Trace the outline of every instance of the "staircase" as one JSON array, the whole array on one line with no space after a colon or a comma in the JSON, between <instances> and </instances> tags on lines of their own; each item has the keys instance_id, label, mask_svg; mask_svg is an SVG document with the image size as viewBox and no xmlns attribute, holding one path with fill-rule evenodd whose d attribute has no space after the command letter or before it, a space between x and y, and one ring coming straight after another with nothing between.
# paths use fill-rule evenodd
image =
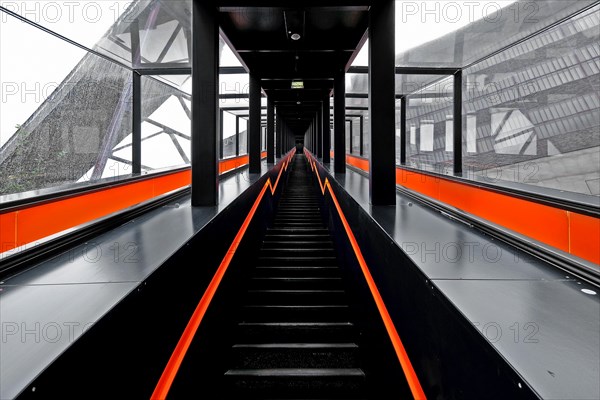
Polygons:
<instances>
[{"instance_id":1,"label":"staircase","mask_svg":"<svg viewBox=\"0 0 600 400\"><path fill-rule=\"evenodd\" d=\"M287 186L283 193L272 226L267 231L244 298L234 344L231 349L230 368L225 374L226 385L235 398L356 398L365 396L365 374L361 368L358 342L359 334L352 321L352 316L329 230L324 224L319 210L318 189L314 186L309 165L304 155L296 154L293 160Z\"/></svg>"}]
</instances>

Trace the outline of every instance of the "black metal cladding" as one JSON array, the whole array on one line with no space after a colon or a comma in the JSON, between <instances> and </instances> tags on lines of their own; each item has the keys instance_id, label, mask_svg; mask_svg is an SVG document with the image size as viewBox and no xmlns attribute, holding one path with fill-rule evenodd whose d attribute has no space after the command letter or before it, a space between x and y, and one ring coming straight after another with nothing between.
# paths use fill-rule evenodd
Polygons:
<instances>
[{"instance_id":1,"label":"black metal cladding","mask_svg":"<svg viewBox=\"0 0 600 400\"><path fill-rule=\"evenodd\" d=\"M192 108L193 112L191 149L192 159L192 206L216 206L218 202L218 146L216 134L219 125L218 114L219 51L219 34L218 17L214 2L210 1L193 1L193 29L195 33L193 42L192 63L193 67L192 82L194 96L192 98Z\"/></svg>"},{"instance_id":2,"label":"black metal cladding","mask_svg":"<svg viewBox=\"0 0 600 400\"><path fill-rule=\"evenodd\" d=\"M394 205L396 200L395 163L395 5L393 0L382 1L371 7L369 23L369 37L371 43L377 43L377 46L369 46L369 59L370 71L369 88L370 130L371 134L370 155L370 177L369 181L371 205Z\"/></svg>"},{"instance_id":3,"label":"black metal cladding","mask_svg":"<svg viewBox=\"0 0 600 400\"><path fill-rule=\"evenodd\" d=\"M260 80L256 73L251 71L249 79L250 81L250 103L249 136L248 148L249 160L249 173L259 173L261 168L260 164L261 162L261 93Z\"/></svg>"},{"instance_id":4,"label":"black metal cladding","mask_svg":"<svg viewBox=\"0 0 600 400\"><path fill-rule=\"evenodd\" d=\"M270 96L267 100L267 138L266 142L267 152L267 163L274 163L275 157L275 151L274 147L275 139L275 116L274 101Z\"/></svg>"},{"instance_id":5,"label":"black metal cladding","mask_svg":"<svg viewBox=\"0 0 600 400\"><path fill-rule=\"evenodd\" d=\"M346 169L345 148L345 123L346 119L345 114L345 73L342 71L336 75L335 80L334 109L334 169L336 173L345 173Z\"/></svg>"}]
</instances>

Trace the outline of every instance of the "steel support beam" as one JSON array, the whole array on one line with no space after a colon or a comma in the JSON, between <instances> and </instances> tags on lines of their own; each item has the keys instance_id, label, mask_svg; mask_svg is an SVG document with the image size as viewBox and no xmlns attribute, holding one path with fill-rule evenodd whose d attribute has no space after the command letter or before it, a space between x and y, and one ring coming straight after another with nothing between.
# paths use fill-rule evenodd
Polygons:
<instances>
[{"instance_id":1,"label":"steel support beam","mask_svg":"<svg viewBox=\"0 0 600 400\"><path fill-rule=\"evenodd\" d=\"M249 76L250 86L250 107L249 128L248 132L249 136L248 152L249 154L249 173L260 173L261 167L261 95L260 79L255 72L251 71Z\"/></svg>"},{"instance_id":2,"label":"steel support beam","mask_svg":"<svg viewBox=\"0 0 600 400\"><path fill-rule=\"evenodd\" d=\"M346 119L345 100L345 71L341 71L336 74L334 82L334 169L335 173L346 173L346 165L345 136L345 123Z\"/></svg>"},{"instance_id":3,"label":"steel support beam","mask_svg":"<svg viewBox=\"0 0 600 400\"><path fill-rule=\"evenodd\" d=\"M372 205L394 205L396 201L395 162L395 4L394 0L383 0L373 3L369 13L369 42L378 44L375 46L369 46L369 102L370 116L369 120L371 136L370 151L370 177L369 181L370 201Z\"/></svg>"},{"instance_id":4,"label":"steel support beam","mask_svg":"<svg viewBox=\"0 0 600 400\"><path fill-rule=\"evenodd\" d=\"M274 102L270 96L267 100L267 123L266 127L267 131L266 135L267 163L273 164L275 160L275 151L274 147L275 139L274 137L275 133L275 113Z\"/></svg>"},{"instance_id":5,"label":"steel support beam","mask_svg":"<svg viewBox=\"0 0 600 400\"><path fill-rule=\"evenodd\" d=\"M192 138L191 142L192 166L192 206L216 206L218 202L218 149L220 145L217 141L217 130L219 125L218 100L219 66L219 38L218 13L214 0L193 1L192 6L193 19L192 85L194 96L192 96Z\"/></svg>"},{"instance_id":6,"label":"steel support beam","mask_svg":"<svg viewBox=\"0 0 600 400\"><path fill-rule=\"evenodd\" d=\"M462 174L462 117L462 71L457 71L454 75L454 87L453 122L453 137L454 173L459 175Z\"/></svg>"},{"instance_id":7,"label":"steel support beam","mask_svg":"<svg viewBox=\"0 0 600 400\"><path fill-rule=\"evenodd\" d=\"M133 74L132 113L132 174L141 174L142 156L142 103L142 99L141 76L137 73L133 72Z\"/></svg>"},{"instance_id":8,"label":"steel support beam","mask_svg":"<svg viewBox=\"0 0 600 400\"><path fill-rule=\"evenodd\" d=\"M402 97L400 104L400 164L405 166L406 162L406 140L407 136L406 125L406 101L407 101L406 97Z\"/></svg>"}]
</instances>

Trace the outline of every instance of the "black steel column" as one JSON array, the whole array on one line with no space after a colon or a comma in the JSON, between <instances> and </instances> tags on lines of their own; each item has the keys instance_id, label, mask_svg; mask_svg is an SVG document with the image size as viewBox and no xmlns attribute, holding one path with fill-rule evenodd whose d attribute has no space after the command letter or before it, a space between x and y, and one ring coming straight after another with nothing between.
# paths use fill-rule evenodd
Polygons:
<instances>
[{"instance_id":1,"label":"black steel column","mask_svg":"<svg viewBox=\"0 0 600 400\"><path fill-rule=\"evenodd\" d=\"M346 115L345 106L345 71L341 71L336 74L334 84L334 171L337 173L346 173L346 166L345 133ZM373 46L369 46L370 49Z\"/></svg>"},{"instance_id":2,"label":"black steel column","mask_svg":"<svg viewBox=\"0 0 600 400\"><path fill-rule=\"evenodd\" d=\"M361 157L364 156L364 117L362 114L360 117L360 144L359 142L360 150L360 155Z\"/></svg>"},{"instance_id":3,"label":"black steel column","mask_svg":"<svg viewBox=\"0 0 600 400\"><path fill-rule=\"evenodd\" d=\"M192 168L192 206L214 206L218 204L218 149L220 145L217 141L217 132L219 124L218 103L219 59L219 38L218 15L214 0L193 1L193 25L192 78L193 95L192 100L192 138L191 142Z\"/></svg>"},{"instance_id":4,"label":"black steel column","mask_svg":"<svg viewBox=\"0 0 600 400\"><path fill-rule=\"evenodd\" d=\"M402 96L400 100L400 159L400 164L405 166L406 162L406 133L407 135L406 128L406 97Z\"/></svg>"},{"instance_id":5,"label":"black steel column","mask_svg":"<svg viewBox=\"0 0 600 400\"><path fill-rule=\"evenodd\" d=\"M326 95L323 102L322 112L323 114L323 132L322 149L323 147L322 157L323 163L330 164L330 151L331 145L330 141L331 137L330 124L330 99L329 95Z\"/></svg>"},{"instance_id":6,"label":"black steel column","mask_svg":"<svg viewBox=\"0 0 600 400\"><path fill-rule=\"evenodd\" d=\"M267 163L273 164L275 159L275 151L274 147L275 139L274 137L275 133L275 122L274 103L270 96L267 100L267 122L266 131L267 129L266 137L267 159Z\"/></svg>"},{"instance_id":7,"label":"black steel column","mask_svg":"<svg viewBox=\"0 0 600 400\"><path fill-rule=\"evenodd\" d=\"M369 13L369 43L377 45L369 45L369 101L371 142L370 149L370 200L372 205L394 205L396 201L395 166L395 4L394 0L381 0L373 3Z\"/></svg>"},{"instance_id":8,"label":"black steel column","mask_svg":"<svg viewBox=\"0 0 600 400\"><path fill-rule=\"evenodd\" d=\"M353 152L353 119L349 120L350 124L349 141L349 154L352 154Z\"/></svg>"},{"instance_id":9,"label":"black steel column","mask_svg":"<svg viewBox=\"0 0 600 400\"><path fill-rule=\"evenodd\" d=\"M462 174L462 117L462 71L460 70L454 74L454 96L453 119L453 142L454 164L454 174Z\"/></svg>"},{"instance_id":10,"label":"black steel column","mask_svg":"<svg viewBox=\"0 0 600 400\"><path fill-rule=\"evenodd\" d=\"M132 92L133 90L132 101L133 101L132 108L133 115L132 116L132 174L141 174L142 154L141 148L143 143L141 141L142 137L141 133L142 119L142 98L141 78L140 74L134 71L133 73Z\"/></svg>"},{"instance_id":11,"label":"black steel column","mask_svg":"<svg viewBox=\"0 0 600 400\"><path fill-rule=\"evenodd\" d=\"M283 120L281 116L278 111L277 115L276 138L276 153L275 155L277 159L280 159L282 155L282 144Z\"/></svg>"},{"instance_id":12,"label":"black steel column","mask_svg":"<svg viewBox=\"0 0 600 400\"><path fill-rule=\"evenodd\" d=\"M261 87L259 77L251 71L249 75L250 87L250 95L249 128L248 132L249 136L248 152L249 156L249 173L260 173L261 167Z\"/></svg>"}]
</instances>

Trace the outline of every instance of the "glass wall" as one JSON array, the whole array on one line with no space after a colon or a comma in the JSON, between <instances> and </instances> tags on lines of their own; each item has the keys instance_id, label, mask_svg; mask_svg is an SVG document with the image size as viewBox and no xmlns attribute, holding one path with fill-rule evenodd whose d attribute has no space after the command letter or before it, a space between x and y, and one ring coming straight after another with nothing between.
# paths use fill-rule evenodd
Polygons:
<instances>
[{"instance_id":1,"label":"glass wall","mask_svg":"<svg viewBox=\"0 0 600 400\"><path fill-rule=\"evenodd\" d=\"M397 85L399 94L404 95L406 103L406 165L412 167L444 174L453 172L453 82L453 77L433 75L397 75Z\"/></svg>"},{"instance_id":2,"label":"glass wall","mask_svg":"<svg viewBox=\"0 0 600 400\"><path fill-rule=\"evenodd\" d=\"M240 131L239 138L240 142L239 149L239 153L240 155L244 155L248 153L248 131L247 133L248 120L245 118L241 118L241 116L239 120L240 126Z\"/></svg>"},{"instance_id":3,"label":"glass wall","mask_svg":"<svg viewBox=\"0 0 600 400\"><path fill-rule=\"evenodd\" d=\"M191 156L191 97L187 94L152 77L142 76L142 83L142 172L150 172L170 167L189 165ZM131 137L127 137L127 141L131 146ZM124 154L122 158L126 159Z\"/></svg>"},{"instance_id":4,"label":"glass wall","mask_svg":"<svg viewBox=\"0 0 600 400\"><path fill-rule=\"evenodd\" d=\"M463 132L464 171L469 179L480 179L498 185L518 184L531 185L555 190L596 196L600 195L600 13L600 7L596 6L584 13L577 15L554 27L464 70L463 91L465 126Z\"/></svg>"},{"instance_id":5,"label":"glass wall","mask_svg":"<svg viewBox=\"0 0 600 400\"><path fill-rule=\"evenodd\" d=\"M225 110L222 114L223 119L221 121L223 134L222 149L223 158L233 157L237 155L236 141L237 137L237 129L236 116L226 111Z\"/></svg>"},{"instance_id":6,"label":"glass wall","mask_svg":"<svg viewBox=\"0 0 600 400\"><path fill-rule=\"evenodd\" d=\"M0 11L0 75L2 79L0 116L0 195L5 195L66 185L80 181L96 181L102 178L131 174L130 165L114 155L115 147L130 134L132 113L132 72L126 68L74 46ZM21 41L14 38L27 38L27 46Z\"/></svg>"},{"instance_id":7,"label":"glass wall","mask_svg":"<svg viewBox=\"0 0 600 400\"><path fill-rule=\"evenodd\" d=\"M592 1L533 1L437 2L429 4L400 1L396 2L396 66L403 68L455 68L463 71L462 104L463 178L569 199L597 202L600 191L600 61L600 6ZM453 173L453 80L451 76L419 75L416 71L407 75L397 74L396 93L406 100L406 166L444 174ZM396 100L397 121L396 138L400 138L400 100ZM400 149L397 145L397 163L400 157Z\"/></svg>"}]
</instances>

